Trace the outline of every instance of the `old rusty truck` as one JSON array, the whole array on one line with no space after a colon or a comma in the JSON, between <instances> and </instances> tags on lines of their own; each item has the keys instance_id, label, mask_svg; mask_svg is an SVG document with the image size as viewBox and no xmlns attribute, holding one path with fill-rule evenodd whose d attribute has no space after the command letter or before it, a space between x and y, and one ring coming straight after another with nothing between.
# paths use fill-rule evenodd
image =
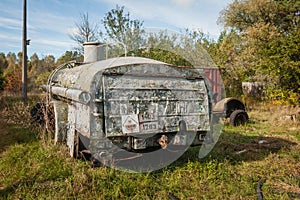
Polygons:
<instances>
[{"instance_id":1,"label":"old rusty truck","mask_svg":"<svg viewBox=\"0 0 300 200\"><path fill-rule=\"evenodd\" d=\"M248 122L249 118L248 114L247 113L245 104L240 100L236 98L230 97L225 98L224 92L224 88L220 69L215 67L196 67L196 69L200 71L204 76L207 80L209 89L212 95L213 115L215 120L218 120L220 118L224 119L226 123L227 122L233 126L237 126L246 124Z\"/></svg>"},{"instance_id":2,"label":"old rusty truck","mask_svg":"<svg viewBox=\"0 0 300 200\"><path fill-rule=\"evenodd\" d=\"M55 120L55 143L65 142L69 148L71 156L78 156L82 152L89 152L93 159L105 163L107 158L112 158L117 151L134 152L149 152L176 146L201 145L206 138L211 138L212 130L212 112L211 97L204 78L197 70L180 68L169 64L151 59L139 57L123 57L107 59L103 59L103 48L96 43L88 43L84 45L85 51L84 62L80 64L68 63L58 68L50 75L48 84L43 87L48 92L49 102L54 106Z\"/></svg>"}]
</instances>

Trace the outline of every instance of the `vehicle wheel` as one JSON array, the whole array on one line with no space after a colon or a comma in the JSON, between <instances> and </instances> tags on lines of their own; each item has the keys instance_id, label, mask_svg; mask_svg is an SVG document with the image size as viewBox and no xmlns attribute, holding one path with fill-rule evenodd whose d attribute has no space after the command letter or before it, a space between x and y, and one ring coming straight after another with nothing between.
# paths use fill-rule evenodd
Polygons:
<instances>
[{"instance_id":1,"label":"vehicle wheel","mask_svg":"<svg viewBox=\"0 0 300 200\"><path fill-rule=\"evenodd\" d=\"M232 112L230 116L230 124L233 126L237 126L246 124L249 119L248 113L243 110L236 110Z\"/></svg>"}]
</instances>

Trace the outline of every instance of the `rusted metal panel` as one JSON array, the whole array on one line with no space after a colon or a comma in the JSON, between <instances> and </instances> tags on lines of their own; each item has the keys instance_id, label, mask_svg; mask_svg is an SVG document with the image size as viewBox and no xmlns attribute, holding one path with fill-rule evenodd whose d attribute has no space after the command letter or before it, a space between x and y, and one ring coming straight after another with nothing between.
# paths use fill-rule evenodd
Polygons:
<instances>
[{"instance_id":1,"label":"rusted metal panel","mask_svg":"<svg viewBox=\"0 0 300 200\"><path fill-rule=\"evenodd\" d=\"M216 102L217 102L224 98L223 93L224 93L223 88L224 90L223 83L220 69L218 68L202 68L204 72L205 77L209 80L211 89L212 97L213 101Z\"/></svg>"},{"instance_id":2,"label":"rusted metal panel","mask_svg":"<svg viewBox=\"0 0 300 200\"><path fill-rule=\"evenodd\" d=\"M223 83L222 78L221 71L219 68L211 67L206 67L194 66L193 69L197 71L202 74L205 79L206 77L207 85L207 86L210 91L210 92L212 99L212 103L215 103L219 101L224 98L225 98L225 92ZM181 68L188 69L189 69L192 67L181 66Z\"/></svg>"}]
</instances>

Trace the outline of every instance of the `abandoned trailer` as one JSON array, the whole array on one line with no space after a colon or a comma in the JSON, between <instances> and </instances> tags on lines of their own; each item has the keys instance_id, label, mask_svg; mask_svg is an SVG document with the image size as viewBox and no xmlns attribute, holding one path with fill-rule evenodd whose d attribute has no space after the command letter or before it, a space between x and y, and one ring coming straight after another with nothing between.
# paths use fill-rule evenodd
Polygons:
<instances>
[{"instance_id":1,"label":"abandoned trailer","mask_svg":"<svg viewBox=\"0 0 300 200\"><path fill-rule=\"evenodd\" d=\"M68 63L58 68L50 75L48 83L44 88L48 92L49 103L53 104L55 116L55 143L66 142L72 157L77 157L83 152L90 154L93 161L108 165L116 158L118 153L122 152L122 159L126 160L132 157L141 156L145 157L150 156L149 152L155 152L173 147L181 147L180 156L190 145L200 145L205 141L212 140L212 110L211 96L202 73L194 69L182 68L151 59L136 57L122 57L103 60L103 47L96 43L86 43L85 48L85 59L83 64ZM150 158L155 160L159 157L155 154ZM168 153L164 159L171 157ZM162 160L157 160L158 165ZM150 163L155 163L152 159Z\"/></svg>"}]
</instances>

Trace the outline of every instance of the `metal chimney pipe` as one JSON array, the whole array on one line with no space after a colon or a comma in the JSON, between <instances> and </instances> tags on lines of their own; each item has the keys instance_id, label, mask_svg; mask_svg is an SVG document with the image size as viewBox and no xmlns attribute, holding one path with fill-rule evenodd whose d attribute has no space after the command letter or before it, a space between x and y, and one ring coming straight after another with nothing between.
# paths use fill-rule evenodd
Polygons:
<instances>
[{"instance_id":1,"label":"metal chimney pipe","mask_svg":"<svg viewBox=\"0 0 300 200\"><path fill-rule=\"evenodd\" d=\"M104 47L103 43L97 42L87 42L83 44L84 48L84 62L86 63L90 63L102 60L104 60Z\"/></svg>"}]
</instances>

